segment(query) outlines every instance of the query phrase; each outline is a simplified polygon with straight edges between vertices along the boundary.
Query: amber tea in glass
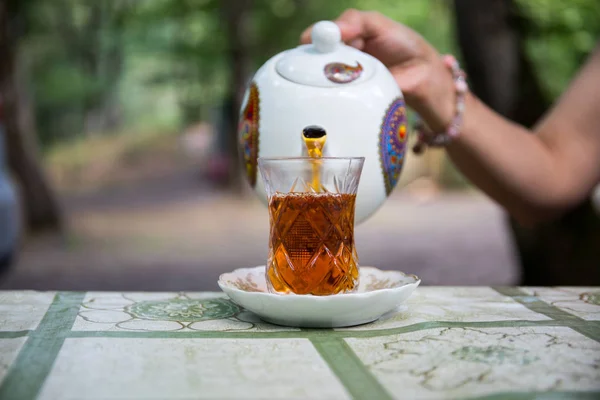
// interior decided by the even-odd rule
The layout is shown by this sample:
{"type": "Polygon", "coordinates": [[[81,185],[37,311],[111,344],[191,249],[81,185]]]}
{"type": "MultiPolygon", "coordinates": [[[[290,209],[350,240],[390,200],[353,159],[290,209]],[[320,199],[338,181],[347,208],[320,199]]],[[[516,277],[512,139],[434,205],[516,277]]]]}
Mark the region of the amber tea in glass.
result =
{"type": "Polygon", "coordinates": [[[319,158],[300,157],[296,158],[259,158],[259,167],[268,194],[270,226],[269,251],[266,274],[269,290],[276,293],[287,293],[321,295],[328,295],[351,292],[358,286],[358,259],[354,243],[354,222],[356,195],[365,158],[349,158],[327,157],[319,158]],[[318,169],[318,188],[314,185],[315,169],[318,169]]]}

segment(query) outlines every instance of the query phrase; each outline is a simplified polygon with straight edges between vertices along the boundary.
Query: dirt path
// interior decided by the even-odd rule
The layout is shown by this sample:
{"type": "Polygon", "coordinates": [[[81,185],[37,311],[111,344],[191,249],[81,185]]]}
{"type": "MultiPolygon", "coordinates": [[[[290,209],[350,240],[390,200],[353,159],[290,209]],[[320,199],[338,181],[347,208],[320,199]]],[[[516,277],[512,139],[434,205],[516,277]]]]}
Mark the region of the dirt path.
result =
{"type": "MultiPolygon", "coordinates": [[[[237,268],[264,264],[267,250],[268,224],[266,208],[252,197],[237,199],[210,190],[207,186],[198,185],[195,173],[190,172],[161,179],[136,187],[69,199],[65,203],[70,214],[71,233],[66,241],[53,237],[37,238],[26,243],[16,266],[3,277],[0,285],[1,289],[122,290],[217,290],[216,280],[219,274],[237,268]]],[[[424,284],[488,285],[514,284],[519,277],[502,212],[484,197],[470,194],[444,194],[424,204],[402,191],[391,197],[375,216],[356,229],[358,251],[362,264],[414,273],[422,277],[424,284]]]]}

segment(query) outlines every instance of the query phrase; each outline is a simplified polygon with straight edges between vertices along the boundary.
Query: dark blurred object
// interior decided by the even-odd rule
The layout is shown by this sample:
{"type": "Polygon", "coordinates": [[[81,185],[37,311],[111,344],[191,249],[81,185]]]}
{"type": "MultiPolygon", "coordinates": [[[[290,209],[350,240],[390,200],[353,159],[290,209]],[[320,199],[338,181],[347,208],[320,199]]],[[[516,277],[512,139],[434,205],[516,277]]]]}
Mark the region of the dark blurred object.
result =
{"type": "Polygon", "coordinates": [[[18,206],[14,188],[11,183],[6,169],[4,139],[4,130],[2,108],[2,100],[0,96],[0,272],[9,267],[16,251],[19,229],[18,206]]]}
{"type": "Polygon", "coordinates": [[[239,177],[239,162],[237,156],[237,133],[238,111],[233,109],[237,104],[236,100],[233,96],[229,96],[216,110],[213,123],[216,134],[214,139],[213,147],[214,151],[210,154],[207,163],[206,178],[217,187],[226,187],[231,184],[231,188],[235,192],[240,188],[241,180],[239,177]]]}
{"type": "Polygon", "coordinates": [[[251,36],[251,13],[253,5],[253,0],[221,0],[221,8],[228,46],[228,61],[230,68],[230,80],[229,91],[225,99],[226,110],[225,115],[229,117],[225,119],[224,130],[229,156],[230,169],[229,174],[229,186],[236,191],[240,191],[242,182],[240,171],[240,159],[238,155],[238,144],[237,135],[238,117],[242,102],[246,83],[252,72],[251,60],[249,52],[250,45],[249,40],[251,36]]]}
{"type": "Polygon", "coordinates": [[[483,1],[455,0],[456,22],[459,44],[473,92],[489,106],[504,116],[524,125],[530,127],[545,113],[549,106],[549,101],[545,98],[532,65],[525,51],[521,25],[529,22],[520,20],[515,12],[516,4],[511,0],[489,0],[483,1]]]}
{"type": "MultiPolygon", "coordinates": [[[[534,22],[528,19],[513,0],[490,0],[484,1],[454,0],[458,39],[471,86],[474,92],[482,101],[501,114],[523,125],[531,128],[550,106],[550,99],[546,98],[525,48],[525,36],[533,30],[534,22]]],[[[588,200],[557,221],[534,228],[522,228],[511,219],[509,222],[514,233],[523,271],[522,285],[600,285],[600,218],[588,200]]]]}
{"type": "Polygon", "coordinates": [[[33,1],[9,0],[2,0],[0,4],[0,61],[0,95],[3,101],[5,134],[9,168],[16,175],[20,185],[26,221],[26,225],[29,230],[54,229],[60,228],[61,222],[58,204],[42,171],[39,160],[33,129],[33,119],[24,103],[26,97],[20,93],[16,78],[17,64],[17,47],[23,27],[25,7],[32,5],[33,1]]]}

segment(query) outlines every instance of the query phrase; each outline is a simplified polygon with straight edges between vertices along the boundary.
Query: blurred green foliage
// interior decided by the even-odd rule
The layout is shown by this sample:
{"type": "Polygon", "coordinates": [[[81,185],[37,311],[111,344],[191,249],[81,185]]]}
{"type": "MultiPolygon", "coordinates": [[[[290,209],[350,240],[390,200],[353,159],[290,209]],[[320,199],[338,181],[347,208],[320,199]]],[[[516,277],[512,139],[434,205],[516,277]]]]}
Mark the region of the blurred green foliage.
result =
{"type": "MultiPolygon", "coordinates": [[[[44,147],[87,135],[105,134],[112,131],[138,131],[142,126],[180,128],[196,121],[214,119],[226,95],[230,81],[227,37],[222,2],[217,0],[28,0],[27,26],[20,54],[23,85],[31,96],[40,141],[44,147]]],[[[442,52],[458,52],[453,33],[452,7],[448,0],[254,0],[246,16],[251,24],[247,51],[251,59],[250,69],[254,70],[267,59],[279,52],[297,45],[300,33],[314,21],[336,18],[345,8],[376,10],[415,29],[442,52]]],[[[596,0],[518,0],[527,32],[526,45],[549,96],[554,97],[559,94],[597,40],[600,29],[600,2],[596,0]]]]}
{"type": "Polygon", "coordinates": [[[596,0],[517,0],[523,18],[522,25],[526,35],[525,42],[526,49],[534,64],[541,84],[550,100],[554,99],[560,95],[586,58],[596,45],[600,37],[600,1],[596,0]]]}
{"type": "MultiPolygon", "coordinates": [[[[111,132],[137,131],[144,126],[163,126],[167,129],[181,127],[197,121],[215,119],[230,84],[227,41],[221,0],[28,0],[26,33],[20,51],[25,88],[31,95],[39,138],[43,147],[88,135],[104,134],[111,132]]],[[[450,10],[443,0],[404,0],[401,7],[396,0],[254,0],[247,16],[251,23],[248,51],[251,61],[250,69],[254,70],[276,53],[297,45],[300,33],[314,21],[336,18],[346,8],[375,9],[414,28],[443,51],[453,49],[450,10]]]]}

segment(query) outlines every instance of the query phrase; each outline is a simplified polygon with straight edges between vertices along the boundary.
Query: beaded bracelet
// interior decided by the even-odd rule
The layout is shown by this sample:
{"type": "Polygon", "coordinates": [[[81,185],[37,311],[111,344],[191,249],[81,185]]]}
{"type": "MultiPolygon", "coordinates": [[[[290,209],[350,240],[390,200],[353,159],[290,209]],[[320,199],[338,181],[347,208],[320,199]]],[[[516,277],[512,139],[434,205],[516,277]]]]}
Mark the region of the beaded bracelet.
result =
{"type": "Polygon", "coordinates": [[[443,147],[459,136],[465,107],[465,96],[468,90],[468,86],[466,80],[466,75],[455,58],[451,55],[444,55],[443,60],[444,64],[451,70],[457,95],[456,98],[456,113],[447,131],[440,133],[435,133],[428,128],[423,121],[419,120],[415,123],[414,130],[417,135],[417,142],[413,149],[414,154],[421,154],[424,150],[426,146],[433,147],[443,147]]]}

